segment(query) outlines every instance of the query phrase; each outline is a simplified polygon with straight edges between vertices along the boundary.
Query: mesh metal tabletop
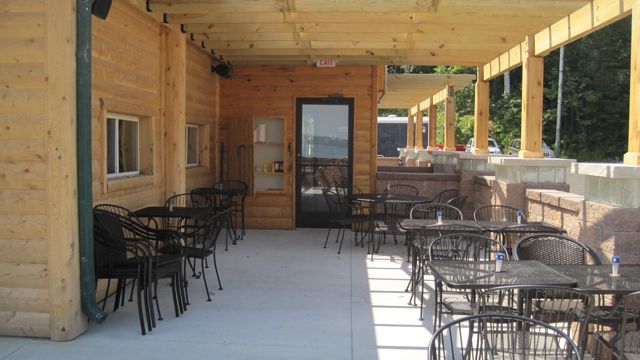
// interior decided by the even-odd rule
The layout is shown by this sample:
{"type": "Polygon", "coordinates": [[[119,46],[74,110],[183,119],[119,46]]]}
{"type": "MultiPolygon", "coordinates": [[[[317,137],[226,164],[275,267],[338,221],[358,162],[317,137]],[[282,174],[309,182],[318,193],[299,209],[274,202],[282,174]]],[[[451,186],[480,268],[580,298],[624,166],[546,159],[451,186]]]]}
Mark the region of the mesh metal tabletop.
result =
{"type": "MultiPolygon", "coordinates": [[[[502,221],[496,221],[481,220],[477,221],[474,221],[477,225],[482,227],[488,231],[493,232],[509,232],[511,226],[522,225],[526,226],[528,225],[533,227],[538,226],[555,227],[552,225],[547,223],[541,222],[528,222],[520,224],[516,222],[502,221]]],[[[522,230],[515,228],[511,231],[517,232],[522,230]]]]}
{"type": "Polygon", "coordinates": [[[638,291],[640,291],[640,265],[619,265],[619,276],[615,277],[611,276],[611,265],[550,265],[551,268],[558,272],[577,280],[577,288],[586,292],[597,294],[611,294],[622,295],[638,291]]]}
{"type": "Polygon", "coordinates": [[[483,231],[485,229],[474,221],[472,220],[448,220],[444,219],[441,224],[437,224],[437,220],[429,219],[403,219],[400,223],[403,228],[408,229],[420,229],[424,227],[427,227],[439,225],[461,225],[473,227],[483,231]]]}
{"type": "Polygon", "coordinates": [[[476,261],[435,260],[428,263],[435,277],[444,282],[448,287],[459,289],[484,289],[498,286],[515,285],[552,285],[573,287],[577,285],[577,279],[561,274],[548,266],[536,261],[504,261],[501,273],[495,273],[495,261],[476,261]]]}
{"type": "Polygon", "coordinates": [[[185,207],[174,207],[171,212],[168,207],[155,207],[146,207],[132,212],[131,214],[136,217],[155,218],[174,218],[197,219],[203,218],[209,216],[209,211],[207,208],[185,207]]]}
{"type": "Polygon", "coordinates": [[[398,195],[389,195],[373,193],[364,193],[360,194],[351,194],[347,196],[352,200],[367,202],[387,203],[392,202],[407,203],[414,204],[430,202],[433,199],[422,196],[398,195]]]}

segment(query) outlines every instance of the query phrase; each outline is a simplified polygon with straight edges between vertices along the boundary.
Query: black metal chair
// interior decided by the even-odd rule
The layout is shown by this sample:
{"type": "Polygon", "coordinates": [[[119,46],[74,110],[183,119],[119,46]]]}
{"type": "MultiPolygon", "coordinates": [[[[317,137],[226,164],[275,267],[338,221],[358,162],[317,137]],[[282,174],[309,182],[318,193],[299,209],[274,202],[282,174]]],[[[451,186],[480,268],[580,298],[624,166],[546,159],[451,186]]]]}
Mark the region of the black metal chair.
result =
{"type": "Polygon", "coordinates": [[[463,220],[463,215],[460,209],[448,204],[436,203],[426,203],[422,204],[418,204],[412,207],[409,214],[411,219],[425,219],[436,220],[438,211],[442,213],[443,219],[448,220],[463,220]]]}
{"type": "Polygon", "coordinates": [[[450,200],[460,195],[459,190],[457,189],[446,189],[437,194],[436,195],[432,200],[431,202],[436,203],[446,203],[450,200]]]}
{"type": "MultiPolygon", "coordinates": [[[[223,229],[227,226],[232,209],[227,207],[227,209],[217,212],[204,223],[184,224],[179,230],[188,235],[186,244],[184,248],[184,253],[186,257],[185,268],[188,263],[192,271],[192,276],[196,278],[202,277],[205,287],[208,302],[212,301],[206,276],[206,268],[208,268],[208,258],[212,256],[214,268],[219,286],[219,290],[223,290],[216,259],[216,246],[218,238],[223,229]],[[196,273],[196,260],[200,260],[200,272],[196,273]]],[[[167,252],[171,253],[171,248],[167,252]]]]}
{"type": "Polygon", "coordinates": [[[454,321],[438,329],[431,338],[428,348],[429,359],[434,360],[444,359],[448,360],[463,359],[485,360],[506,359],[563,359],[580,360],[582,357],[579,349],[570,337],[557,328],[538,320],[514,315],[498,314],[482,314],[462,318],[454,321]]]}
{"type": "MultiPolygon", "coordinates": [[[[500,205],[488,205],[479,208],[474,211],[474,220],[479,221],[494,221],[513,222],[517,222],[517,214],[520,210],[510,206],[500,205]]],[[[524,219],[524,211],[523,214],[523,221],[524,219]]]]}
{"type": "Polygon", "coordinates": [[[521,238],[515,245],[513,249],[513,256],[515,260],[536,260],[548,265],[588,264],[597,265],[601,264],[599,257],[590,247],[571,238],[566,236],[555,234],[537,234],[521,238]]]}
{"type": "Polygon", "coordinates": [[[519,224],[507,226],[497,231],[497,237],[511,254],[515,245],[518,240],[531,235],[548,234],[554,234],[561,235],[565,233],[563,229],[534,223],[526,223],[522,224],[519,224]]]}
{"type": "Polygon", "coordinates": [[[414,196],[418,196],[419,194],[419,189],[416,187],[411,185],[405,184],[396,184],[394,185],[390,185],[388,188],[388,195],[414,196]]]}
{"type": "Polygon", "coordinates": [[[565,287],[551,286],[525,285],[527,286],[506,286],[489,289],[481,293],[477,299],[477,309],[480,314],[495,313],[524,316],[547,323],[559,329],[576,341],[583,355],[586,345],[589,320],[595,301],[593,296],[585,292],[565,287]]]}
{"type": "Polygon", "coordinates": [[[450,205],[460,210],[464,209],[463,208],[466,203],[467,197],[466,195],[460,195],[450,199],[445,204],[450,205]]]}
{"type": "Polygon", "coordinates": [[[401,221],[409,218],[411,204],[403,201],[397,201],[392,199],[388,199],[383,202],[377,202],[368,210],[373,212],[372,216],[373,222],[370,226],[370,231],[372,231],[372,235],[368,244],[368,249],[370,252],[372,262],[374,252],[378,252],[382,244],[386,242],[387,235],[393,235],[395,244],[397,244],[397,236],[404,236],[408,233],[401,225],[401,221]],[[378,234],[378,243],[376,247],[374,235],[378,234]]]}
{"type": "Polygon", "coordinates": [[[232,231],[237,238],[236,232],[238,228],[238,220],[240,220],[240,239],[243,239],[246,234],[245,219],[245,199],[249,192],[248,184],[240,180],[224,180],[214,184],[213,187],[218,190],[221,190],[231,197],[231,204],[232,208],[231,219],[232,231]]]}
{"type": "Polygon", "coordinates": [[[142,334],[146,334],[144,323],[145,313],[149,332],[155,325],[155,315],[152,302],[154,297],[158,314],[158,319],[162,320],[157,293],[158,280],[162,278],[170,278],[175,312],[176,317],[186,309],[186,295],[182,280],[183,246],[180,234],[150,228],[130,218],[108,210],[94,209],[94,217],[95,221],[94,232],[96,247],[96,272],[97,278],[118,279],[116,304],[127,279],[132,279],[136,281],[138,310],[142,334]],[[174,255],[164,255],[158,251],[165,247],[176,249],[174,255]]]}
{"type": "MultiPolygon", "coordinates": [[[[439,237],[433,240],[429,246],[428,250],[429,260],[490,261],[495,261],[497,252],[505,254],[505,261],[509,259],[505,248],[498,242],[485,236],[475,233],[455,233],[439,237]]],[[[450,289],[445,286],[442,281],[435,280],[435,297],[434,330],[441,326],[443,312],[446,308],[448,314],[455,315],[472,315],[473,311],[469,292],[465,290],[450,289]],[[444,293],[453,295],[453,299],[444,299],[444,293]]],[[[424,293],[424,285],[422,285],[420,319],[422,319],[422,313],[424,293]]]]}
{"type": "Polygon", "coordinates": [[[618,304],[612,310],[612,314],[611,318],[616,318],[619,320],[613,330],[606,332],[601,331],[596,333],[596,339],[608,349],[613,354],[616,359],[630,360],[640,358],[640,292],[635,292],[624,296],[618,304]]]}
{"type": "MultiPolygon", "coordinates": [[[[224,192],[217,191],[212,188],[196,188],[191,190],[190,194],[192,206],[199,207],[208,207],[211,215],[212,216],[219,212],[232,208],[232,196],[224,192]]],[[[232,242],[235,246],[237,244],[235,236],[232,232],[233,226],[231,217],[229,217],[227,227],[226,225],[225,240],[225,251],[228,251],[228,241],[231,236],[232,242]]]]}
{"type": "Polygon", "coordinates": [[[369,215],[364,214],[358,204],[350,202],[346,197],[328,189],[322,190],[329,212],[329,226],[323,248],[326,248],[331,231],[334,227],[338,230],[336,237],[336,244],[340,238],[338,253],[340,255],[346,229],[354,227],[354,235],[357,243],[358,234],[363,231],[363,224],[368,224],[370,220],[369,215]]]}

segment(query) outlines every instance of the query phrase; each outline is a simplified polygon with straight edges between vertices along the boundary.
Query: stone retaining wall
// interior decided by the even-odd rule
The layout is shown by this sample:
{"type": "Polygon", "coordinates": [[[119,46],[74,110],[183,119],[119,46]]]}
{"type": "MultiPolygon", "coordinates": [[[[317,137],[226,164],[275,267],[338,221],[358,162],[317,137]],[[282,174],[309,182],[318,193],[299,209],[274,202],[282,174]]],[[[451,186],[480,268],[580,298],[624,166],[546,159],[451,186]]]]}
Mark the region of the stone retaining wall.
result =
{"type": "Polygon", "coordinates": [[[587,244],[599,253],[603,262],[609,262],[612,255],[620,255],[623,263],[636,264],[640,263],[640,252],[637,247],[640,242],[640,209],[616,207],[585,200],[583,196],[565,192],[552,190],[528,189],[526,193],[527,210],[530,221],[543,221],[562,228],[566,230],[569,236],[587,244]]]}

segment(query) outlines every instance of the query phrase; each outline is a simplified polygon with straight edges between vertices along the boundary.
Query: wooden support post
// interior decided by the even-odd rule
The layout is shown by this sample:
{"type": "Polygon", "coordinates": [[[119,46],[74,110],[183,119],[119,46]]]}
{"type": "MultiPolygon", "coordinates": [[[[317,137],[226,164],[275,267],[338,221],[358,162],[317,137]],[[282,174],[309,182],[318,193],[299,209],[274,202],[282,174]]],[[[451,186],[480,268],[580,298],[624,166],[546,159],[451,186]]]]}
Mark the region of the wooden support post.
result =
{"type": "Polygon", "coordinates": [[[421,110],[417,110],[419,111],[416,114],[415,135],[415,147],[421,149],[423,148],[423,114],[421,110]]]}
{"type": "Polygon", "coordinates": [[[437,133],[437,105],[433,104],[433,99],[431,99],[430,104],[431,104],[428,108],[428,117],[429,121],[428,128],[428,145],[427,150],[433,151],[437,150],[436,142],[437,143],[436,137],[437,133]]]}
{"type": "Polygon", "coordinates": [[[165,92],[166,99],[165,136],[165,173],[166,197],[186,192],[185,149],[186,75],[186,38],[179,30],[164,28],[167,32],[166,41],[166,75],[165,79],[166,83],[165,92]]]}
{"type": "Polygon", "coordinates": [[[407,123],[407,141],[406,148],[413,148],[414,146],[414,129],[413,116],[415,115],[412,115],[410,110],[408,110],[407,123]]]}
{"type": "Polygon", "coordinates": [[[624,156],[624,164],[640,166],[640,45],[637,43],[640,42],[640,0],[634,4],[632,11],[632,22],[631,47],[630,92],[629,130],[628,151],[624,156]]]}
{"type": "Polygon", "coordinates": [[[489,109],[489,102],[490,92],[489,83],[484,80],[483,70],[482,67],[477,67],[477,80],[475,86],[475,104],[474,127],[474,146],[471,151],[475,154],[485,154],[489,153],[488,148],[489,109]]]}
{"type": "Polygon", "coordinates": [[[540,57],[534,56],[534,51],[535,45],[533,36],[528,36],[523,44],[526,44],[524,52],[522,71],[522,110],[521,133],[521,148],[519,153],[519,157],[524,158],[542,158],[543,154],[541,150],[542,134],[543,89],[544,75],[544,58],[540,57]]]}
{"type": "MultiPolygon", "coordinates": [[[[48,166],[46,200],[46,208],[42,209],[47,216],[48,262],[45,273],[37,274],[38,277],[46,277],[48,281],[49,320],[49,334],[51,339],[57,341],[73,340],[87,329],[87,321],[81,310],[80,268],[77,201],[76,140],[76,24],[75,1],[46,0],[46,57],[47,91],[46,95],[47,133],[46,143],[47,147],[45,159],[48,166]]],[[[37,331],[40,322],[35,313],[30,317],[14,318],[14,322],[24,322],[23,327],[37,331]]],[[[35,276],[26,273],[28,266],[16,266],[14,276],[35,276]]],[[[33,335],[33,332],[24,331],[26,336],[33,335]]],[[[25,288],[33,287],[26,283],[25,288]]]]}
{"type": "Polygon", "coordinates": [[[456,122],[455,99],[455,94],[454,87],[448,84],[447,88],[447,96],[445,102],[445,115],[444,138],[444,151],[456,151],[456,138],[455,134],[456,128],[456,122]]]}
{"type": "MultiPolygon", "coordinates": [[[[378,97],[381,87],[384,89],[385,66],[372,66],[372,83],[371,106],[371,122],[370,147],[370,177],[368,186],[363,187],[369,191],[374,191],[376,182],[377,174],[378,125],[378,107],[377,105],[378,97]]],[[[356,184],[355,180],[355,170],[352,176],[353,176],[353,183],[361,187],[364,184],[356,184]]],[[[219,94],[220,90],[215,93],[219,94]]]]}

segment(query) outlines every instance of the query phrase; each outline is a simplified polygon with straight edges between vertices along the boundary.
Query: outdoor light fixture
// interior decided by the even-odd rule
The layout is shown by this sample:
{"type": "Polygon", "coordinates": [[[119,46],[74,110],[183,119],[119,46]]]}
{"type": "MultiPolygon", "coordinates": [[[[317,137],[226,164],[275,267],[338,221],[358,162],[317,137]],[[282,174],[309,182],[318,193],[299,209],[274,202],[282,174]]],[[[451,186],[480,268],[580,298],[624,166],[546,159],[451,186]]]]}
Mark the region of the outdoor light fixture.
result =
{"type": "Polygon", "coordinates": [[[214,72],[221,77],[227,79],[231,78],[231,68],[228,64],[222,63],[215,65],[212,66],[212,72],[214,72]]]}

